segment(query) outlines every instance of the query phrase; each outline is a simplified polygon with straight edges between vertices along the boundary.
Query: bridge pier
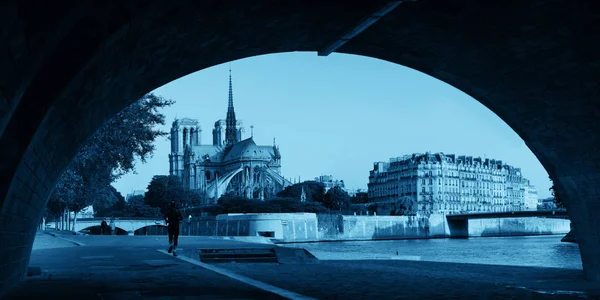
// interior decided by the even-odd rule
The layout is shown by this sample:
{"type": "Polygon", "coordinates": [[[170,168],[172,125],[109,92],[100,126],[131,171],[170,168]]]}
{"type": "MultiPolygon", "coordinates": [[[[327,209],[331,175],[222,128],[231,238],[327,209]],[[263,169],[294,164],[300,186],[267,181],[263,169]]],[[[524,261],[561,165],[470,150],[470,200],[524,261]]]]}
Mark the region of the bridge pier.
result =
{"type": "Polygon", "coordinates": [[[573,205],[564,201],[568,206],[568,211],[571,217],[572,227],[571,233],[573,234],[579,247],[585,277],[589,280],[596,281],[600,281],[600,229],[597,214],[600,210],[600,205],[585,203],[588,205],[573,205]]]}
{"type": "Polygon", "coordinates": [[[561,242],[564,242],[577,243],[576,235],[573,230],[569,231],[561,240],[561,242]]]}

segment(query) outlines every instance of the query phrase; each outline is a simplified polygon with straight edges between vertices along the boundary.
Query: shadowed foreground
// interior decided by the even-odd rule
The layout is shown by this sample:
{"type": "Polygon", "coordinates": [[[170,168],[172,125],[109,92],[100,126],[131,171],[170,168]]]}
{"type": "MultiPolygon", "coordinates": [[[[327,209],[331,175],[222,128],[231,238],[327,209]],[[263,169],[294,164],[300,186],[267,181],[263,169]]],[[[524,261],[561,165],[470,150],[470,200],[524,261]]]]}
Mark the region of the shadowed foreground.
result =
{"type": "MultiPolygon", "coordinates": [[[[583,281],[580,270],[466,264],[392,260],[335,261],[331,260],[317,264],[229,263],[212,265],[304,296],[320,299],[396,299],[441,298],[462,299],[477,298],[500,299],[546,299],[591,298],[600,297],[600,289],[590,282],[583,281]]],[[[157,251],[167,247],[165,237],[128,237],[67,236],[71,240],[86,244],[82,246],[67,246],[64,240],[46,235],[37,242],[43,241],[45,246],[32,252],[31,265],[41,267],[45,272],[41,275],[28,278],[9,294],[7,299],[17,299],[39,297],[51,298],[104,299],[282,299],[282,297],[157,251]],[[59,248],[49,249],[53,238],[59,248]]],[[[219,239],[197,237],[182,239],[180,254],[197,260],[197,247],[269,247],[273,245],[244,243],[219,239]]]]}

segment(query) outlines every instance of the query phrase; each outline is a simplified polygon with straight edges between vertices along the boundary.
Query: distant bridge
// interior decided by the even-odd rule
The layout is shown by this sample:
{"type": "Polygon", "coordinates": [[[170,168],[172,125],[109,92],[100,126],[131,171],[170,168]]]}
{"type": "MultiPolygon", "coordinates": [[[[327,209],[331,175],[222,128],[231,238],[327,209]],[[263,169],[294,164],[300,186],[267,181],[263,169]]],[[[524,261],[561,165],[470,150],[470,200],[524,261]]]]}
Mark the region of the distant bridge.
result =
{"type": "Polygon", "coordinates": [[[470,213],[456,214],[446,215],[447,221],[456,221],[474,219],[506,218],[525,217],[535,217],[558,218],[563,218],[568,219],[569,217],[566,210],[532,210],[528,211],[522,211],[500,212],[492,212],[470,213]]]}
{"type": "MultiPolygon", "coordinates": [[[[533,210],[529,211],[494,212],[488,212],[466,213],[446,215],[447,224],[451,237],[468,237],[470,233],[469,230],[469,220],[486,219],[499,219],[518,218],[547,218],[570,219],[566,211],[566,210],[533,210]]],[[[497,231],[502,230],[508,232],[513,231],[514,234],[524,231],[529,231],[536,228],[542,228],[535,225],[529,225],[529,229],[525,230],[528,225],[517,225],[516,224],[503,226],[499,221],[497,231]],[[521,226],[524,228],[513,227],[515,226],[521,226]]],[[[565,229],[558,225],[557,230],[565,229]]],[[[553,230],[546,230],[550,233],[553,230]]],[[[475,225],[476,227],[481,225],[475,225]]]]}
{"type": "MultiPolygon", "coordinates": [[[[166,227],[164,219],[160,218],[115,218],[114,221],[115,228],[118,228],[127,232],[131,235],[137,230],[141,229],[145,227],[153,226],[157,226],[166,227]]],[[[96,226],[101,226],[102,221],[106,221],[108,226],[110,223],[110,218],[82,218],[76,220],[75,225],[75,230],[73,230],[77,232],[96,226]]]]}

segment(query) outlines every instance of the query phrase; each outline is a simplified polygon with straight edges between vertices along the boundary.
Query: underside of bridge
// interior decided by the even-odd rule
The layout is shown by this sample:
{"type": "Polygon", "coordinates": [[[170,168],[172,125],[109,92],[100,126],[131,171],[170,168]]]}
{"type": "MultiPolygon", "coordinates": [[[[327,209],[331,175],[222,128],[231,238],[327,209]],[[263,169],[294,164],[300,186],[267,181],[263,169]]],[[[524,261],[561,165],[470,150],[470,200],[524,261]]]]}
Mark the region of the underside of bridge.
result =
{"type": "Polygon", "coordinates": [[[379,58],[424,72],[467,93],[493,111],[520,135],[556,182],[577,233],[586,278],[600,280],[600,228],[597,217],[600,213],[600,103],[599,99],[600,57],[600,1],[535,0],[529,1],[421,0],[402,3],[389,12],[389,2],[376,0],[359,2],[298,0],[288,1],[153,1],[49,1],[9,0],[0,2],[0,205],[0,292],[24,277],[38,221],[52,187],[84,141],[106,120],[147,92],[189,73],[232,60],[263,54],[293,51],[311,51],[325,55],[333,51],[379,58]]]}

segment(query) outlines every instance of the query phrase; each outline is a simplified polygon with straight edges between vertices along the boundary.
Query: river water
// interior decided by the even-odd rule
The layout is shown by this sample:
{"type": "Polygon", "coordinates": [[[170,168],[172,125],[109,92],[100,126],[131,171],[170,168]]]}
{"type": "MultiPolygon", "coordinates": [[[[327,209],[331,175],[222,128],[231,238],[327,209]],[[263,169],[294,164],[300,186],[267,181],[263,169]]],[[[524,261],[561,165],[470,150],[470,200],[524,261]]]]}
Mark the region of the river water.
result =
{"type": "Polygon", "coordinates": [[[286,246],[304,248],[320,259],[402,259],[447,262],[504,265],[549,267],[575,269],[583,269],[577,244],[561,242],[563,235],[555,235],[553,236],[500,237],[483,237],[463,239],[424,239],[402,240],[305,243],[286,244],[286,246]]]}

